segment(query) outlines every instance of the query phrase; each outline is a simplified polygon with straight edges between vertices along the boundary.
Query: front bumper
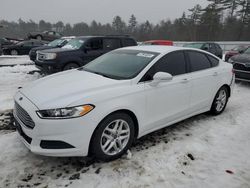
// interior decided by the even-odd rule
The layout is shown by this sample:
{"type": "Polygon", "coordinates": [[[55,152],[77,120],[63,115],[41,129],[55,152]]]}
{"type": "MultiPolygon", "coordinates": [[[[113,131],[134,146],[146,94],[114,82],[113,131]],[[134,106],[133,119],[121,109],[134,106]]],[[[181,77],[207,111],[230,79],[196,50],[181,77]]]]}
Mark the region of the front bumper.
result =
{"type": "Polygon", "coordinates": [[[36,53],[36,51],[32,51],[32,49],[29,53],[29,56],[30,60],[35,61],[37,56],[36,53]]]}
{"type": "Polygon", "coordinates": [[[60,71],[63,69],[59,66],[57,65],[59,64],[53,61],[47,61],[41,62],[37,60],[33,61],[35,62],[36,67],[42,71],[42,72],[47,73],[55,73],[60,71]]]}
{"type": "Polygon", "coordinates": [[[15,101],[26,111],[35,123],[35,127],[32,129],[27,127],[21,120],[17,115],[15,108],[14,113],[15,123],[19,134],[21,139],[25,145],[29,148],[31,152],[42,155],[49,156],[87,156],[88,154],[89,146],[91,138],[97,124],[93,119],[95,117],[91,117],[91,113],[79,118],[66,119],[60,120],[56,120],[40,119],[35,112],[39,109],[28,99],[22,93],[18,92],[15,97],[15,101]],[[57,142],[62,146],[60,149],[54,149],[57,142]],[[71,146],[69,147],[63,147],[65,146],[71,146]],[[53,145],[48,145],[51,143],[53,145]],[[22,100],[20,101],[20,97],[22,100]],[[61,144],[64,143],[65,145],[61,144]]]}
{"type": "Polygon", "coordinates": [[[250,82],[250,71],[248,71],[238,70],[234,69],[235,75],[235,80],[241,81],[250,82]]]}

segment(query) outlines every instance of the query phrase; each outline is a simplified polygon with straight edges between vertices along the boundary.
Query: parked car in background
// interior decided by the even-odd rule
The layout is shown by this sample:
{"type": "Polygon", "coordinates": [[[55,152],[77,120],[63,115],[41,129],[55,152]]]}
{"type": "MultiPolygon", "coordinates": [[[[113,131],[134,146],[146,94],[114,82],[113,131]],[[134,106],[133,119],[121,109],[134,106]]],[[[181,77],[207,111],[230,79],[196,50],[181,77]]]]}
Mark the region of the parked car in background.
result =
{"type": "Polygon", "coordinates": [[[30,40],[26,41],[18,42],[18,43],[6,46],[3,49],[3,54],[8,55],[28,55],[31,49],[36,47],[43,46],[45,44],[47,44],[43,41],[30,40]]]}
{"type": "MultiPolygon", "coordinates": [[[[44,78],[36,81],[21,89],[15,96],[15,103],[14,112],[15,124],[23,142],[33,152],[41,155],[52,156],[85,156],[89,155],[101,160],[108,161],[116,159],[123,155],[130,147],[134,140],[154,131],[178,122],[195,115],[209,111],[215,115],[221,114],[226,107],[234,81],[234,75],[232,69],[232,65],[225,62],[211,54],[201,50],[162,46],[137,46],[118,49],[99,57],[83,67],[44,78]]],[[[87,38],[78,38],[83,41],[87,38]]]]}
{"type": "Polygon", "coordinates": [[[37,51],[39,51],[47,49],[60,48],[67,44],[69,40],[74,39],[72,38],[76,38],[72,36],[68,37],[63,37],[59,39],[57,39],[49,43],[47,44],[49,45],[44,45],[39,47],[33,48],[30,50],[29,54],[30,60],[35,61],[37,56],[37,51]]]}
{"type": "Polygon", "coordinates": [[[228,61],[232,56],[244,53],[249,47],[250,46],[237,46],[225,54],[225,61],[228,61]]]}
{"type": "Polygon", "coordinates": [[[250,82],[250,48],[249,48],[242,54],[236,55],[230,58],[228,62],[233,64],[233,66],[235,74],[236,80],[250,82]]]}
{"type": "Polygon", "coordinates": [[[223,56],[223,51],[219,44],[210,42],[198,42],[196,43],[189,43],[184,45],[184,47],[195,48],[207,51],[215,55],[220,58],[224,57],[223,56]]]}
{"type": "Polygon", "coordinates": [[[137,45],[136,41],[132,38],[128,36],[86,36],[82,37],[77,37],[69,41],[66,45],[61,48],[57,48],[39,51],[37,53],[37,58],[35,61],[36,66],[44,72],[47,73],[53,73],[66,70],[77,68],[86,64],[98,57],[112,50],[123,47],[129,46],[133,46],[137,45]]]}
{"type": "Polygon", "coordinates": [[[173,46],[173,41],[167,40],[149,40],[151,41],[146,41],[141,44],[142,45],[162,45],[173,46]]]}
{"type": "Polygon", "coordinates": [[[28,39],[35,39],[39,40],[52,41],[54,40],[62,37],[62,34],[54,31],[45,31],[43,32],[32,32],[28,34],[28,39]]]}
{"type": "Polygon", "coordinates": [[[0,38],[0,44],[1,48],[6,47],[4,46],[8,45],[14,44],[14,42],[5,38],[0,38]]]}

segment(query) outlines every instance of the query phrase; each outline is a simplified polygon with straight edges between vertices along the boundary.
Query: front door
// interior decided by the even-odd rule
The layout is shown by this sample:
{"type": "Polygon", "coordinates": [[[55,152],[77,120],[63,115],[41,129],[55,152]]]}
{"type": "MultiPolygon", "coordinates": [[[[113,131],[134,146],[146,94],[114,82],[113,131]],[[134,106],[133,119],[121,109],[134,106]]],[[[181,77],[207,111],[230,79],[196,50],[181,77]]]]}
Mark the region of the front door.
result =
{"type": "Polygon", "coordinates": [[[158,129],[165,126],[169,123],[186,116],[188,111],[191,92],[191,88],[190,79],[188,74],[186,74],[187,70],[186,59],[183,51],[177,51],[166,55],[157,62],[152,67],[146,74],[143,79],[145,85],[146,105],[147,103],[146,112],[146,119],[147,124],[144,131],[147,132],[158,129]],[[156,86],[152,86],[151,81],[152,83],[153,75],[158,72],[165,72],[169,73],[174,76],[172,80],[160,83],[156,86]]]}

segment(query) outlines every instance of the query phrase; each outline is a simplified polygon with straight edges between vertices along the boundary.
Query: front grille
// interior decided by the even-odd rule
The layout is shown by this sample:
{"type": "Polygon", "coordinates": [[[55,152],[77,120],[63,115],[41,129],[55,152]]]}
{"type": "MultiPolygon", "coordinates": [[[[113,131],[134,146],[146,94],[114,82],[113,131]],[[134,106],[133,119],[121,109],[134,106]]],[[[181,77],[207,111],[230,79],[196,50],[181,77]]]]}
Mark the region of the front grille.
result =
{"type": "Polygon", "coordinates": [[[35,123],[34,122],[27,112],[16,102],[15,103],[15,109],[16,115],[22,122],[26,127],[33,129],[35,127],[35,123]]]}
{"type": "Polygon", "coordinates": [[[31,138],[24,133],[22,129],[20,124],[19,123],[16,119],[14,119],[15,121],[15,125],[18,132],[25,140],[27,143],[31,144],[32,140],[32,138],[31,138]]]}
{"type": "Polygon", "coordinates": [[[246,64],[240,63],[234,63],[233,67],[236,71],[237,70],[250,71],[250,67],[245,65],[246,64]]]}

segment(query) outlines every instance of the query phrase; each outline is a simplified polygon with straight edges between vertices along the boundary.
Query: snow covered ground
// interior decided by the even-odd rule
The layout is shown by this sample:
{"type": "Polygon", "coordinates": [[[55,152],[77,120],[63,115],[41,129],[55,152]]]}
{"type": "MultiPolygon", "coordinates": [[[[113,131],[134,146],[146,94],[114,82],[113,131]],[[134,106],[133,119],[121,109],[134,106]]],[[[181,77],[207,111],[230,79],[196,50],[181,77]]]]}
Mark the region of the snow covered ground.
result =
{"type": "MultiPolygon", "coordinates": [[[[131,187],[156,187],[187,188],[185,187],[199,188],[203,187],[210,188],[250,188],[250,118],[249,114],[250,110],[250,84],[241,84],[236,85],[233,95],[225,111],[222,115],[214,117],[207,114],[202,114],[156,132],[146,136],[137,141],[127,156],[113,162],[105,163],[94,161],[90,159],[72,158],[54,158],[35,155],[29,152],[19,140],[17,133],[12,131],[0,130],[0,187],[61,187],[84,188],[101,187],[114,188],[119,187],[124,188],[131,187]]],[[[0,67],[0,112],[11,108],[13,95],[18,87],[40,77],[39,73],[31,74],[26,73],[36,70],[33,65],[27,66],[19,65],[12,67],[0,67]]],[[[7,117],[0,114],[0,119],[7,117]]]]}

